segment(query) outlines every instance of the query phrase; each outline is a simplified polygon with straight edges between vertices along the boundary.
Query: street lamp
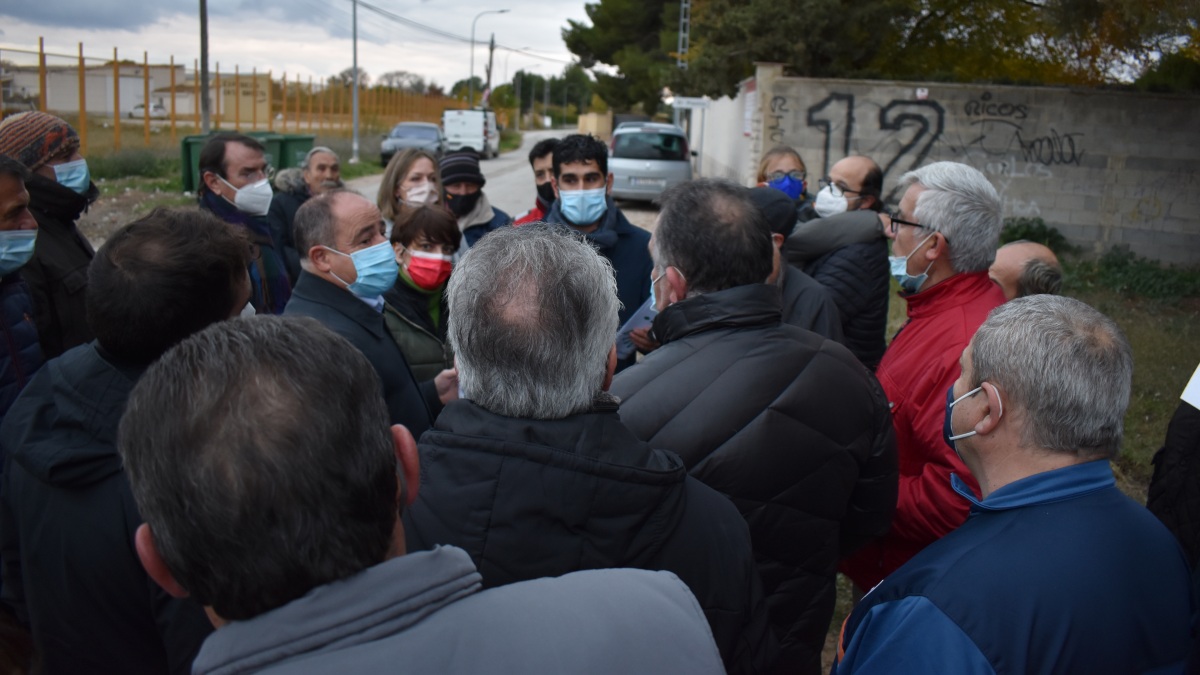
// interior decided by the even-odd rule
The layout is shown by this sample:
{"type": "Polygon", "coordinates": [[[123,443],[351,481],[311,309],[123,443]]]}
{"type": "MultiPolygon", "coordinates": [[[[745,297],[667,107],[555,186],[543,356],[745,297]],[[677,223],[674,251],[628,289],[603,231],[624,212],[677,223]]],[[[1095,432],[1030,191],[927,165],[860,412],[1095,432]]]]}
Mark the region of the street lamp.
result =
{"type": "Polygon", "coordinates": [[[470,61],[469,90],[469,110],[474,108],[474,73],[473,69],[474,57],[475,35],[476,23],[481,16],[491,13],[501,14],[509,12],[508,8],[499,10],[486,10],[476,15],[472,21],[471,38],[470,61]]]}

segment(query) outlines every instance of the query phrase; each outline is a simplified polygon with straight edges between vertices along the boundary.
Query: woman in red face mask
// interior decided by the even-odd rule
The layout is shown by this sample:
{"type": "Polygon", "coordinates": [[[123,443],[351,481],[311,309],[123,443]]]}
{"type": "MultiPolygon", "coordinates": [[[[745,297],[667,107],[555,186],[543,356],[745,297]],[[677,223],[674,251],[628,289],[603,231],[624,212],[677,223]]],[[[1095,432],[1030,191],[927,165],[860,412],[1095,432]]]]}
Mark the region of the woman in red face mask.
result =
{"type": "Polygon", "coordinates": [[[430,380],[443,370],[453,367],[453,353],[447,339],[447,311],[444,294],[455,254],[461,243],[462,236],[454,216],[438,205],[406,209],[394,224],[390,238],[400,270],[396,284],[383,295],[385,302],[384,314],[387,327],[403,353],[418,382],[430,380]]]}

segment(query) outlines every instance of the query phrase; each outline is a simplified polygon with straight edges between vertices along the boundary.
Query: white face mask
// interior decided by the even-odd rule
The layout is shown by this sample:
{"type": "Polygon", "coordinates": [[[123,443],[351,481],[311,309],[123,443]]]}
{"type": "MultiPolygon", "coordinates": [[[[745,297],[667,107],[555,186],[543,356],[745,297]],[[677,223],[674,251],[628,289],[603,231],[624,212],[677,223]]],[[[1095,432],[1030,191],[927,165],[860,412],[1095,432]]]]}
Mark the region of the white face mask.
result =
{"type": "Polygon", "coordinates": [[[245,306],[238,315],[241,317],[250,317],[255,316],[257,312],[251,302],[247,302],[245,306]]]}
{"type": "Polygon", "coordinates": [[[268,179],[264,178],[257,182],[249,184],[239,189],[233,186],[223,178],[218,178],[232,189],[236,190],[236,195],[233,204],[242,212],[255,216],[264,216],[268,213],[273,194],[273,192],[268,179]]]}
{"type": "Polygon", "coordinates": [[[843,213],[848,210],[848,199],[844,196],[838,197],[832,194],[832,186],[827,185],[818,192],[814,205],[814,209],[819,217],[824,218],[843,213]]]}
{"type": "Polygon", "coordinates": [[[425,182],[408,189],[405,195],[404,202],[414,206],[426,205],[436,203],[438,198],[438,194],[431,182],[425,182]]]}

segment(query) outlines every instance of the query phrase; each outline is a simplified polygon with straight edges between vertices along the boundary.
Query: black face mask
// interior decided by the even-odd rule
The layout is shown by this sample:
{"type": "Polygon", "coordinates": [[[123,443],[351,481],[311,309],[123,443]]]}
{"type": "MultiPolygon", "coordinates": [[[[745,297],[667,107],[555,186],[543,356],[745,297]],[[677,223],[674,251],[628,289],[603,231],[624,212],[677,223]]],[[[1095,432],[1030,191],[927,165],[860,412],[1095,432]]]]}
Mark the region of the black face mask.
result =
{"type": "Polygon", "coordinates": [[[455,195],[445,192],[444,195],[445,202],[455,216],[460,218],[470,213],[476,206],[482,194],[481,190],[473,193],[464,195],[455,195]]]}
{"type": "Polygon", "coordinates": [[[548,181],[537,186],[538,197],[546,204],[550,204],[554,202],[556,198],[552,182],[548,181]]]}

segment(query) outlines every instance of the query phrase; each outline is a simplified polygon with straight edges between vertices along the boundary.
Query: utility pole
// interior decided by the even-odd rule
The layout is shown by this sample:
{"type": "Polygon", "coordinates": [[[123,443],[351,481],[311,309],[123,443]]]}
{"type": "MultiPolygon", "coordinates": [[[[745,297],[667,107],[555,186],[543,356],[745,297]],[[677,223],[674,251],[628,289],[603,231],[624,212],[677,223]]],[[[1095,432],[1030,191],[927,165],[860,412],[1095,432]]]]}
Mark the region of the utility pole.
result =
{"type": "MultiPolygon", "coordinates": [[[[544,92],[543,115],[544,121],[550,119],[549,112],[549,97],[550,81],[548,77],[544,81],[544,92]]],[[[546,125],[552,127],[552,120],[546,125]]]]}
{"type": "Polygon", "coordinates": [[[357,0],[352,0],[352,42],[353,46],[352,81],[353,92],[352,99],[352,118],[353,124],[352,153],[348,163],[353,164],[359,163],[359,75],[357,53],[357,0]]]}
{"type": "MultiPolygon", "coordinates": [[[[209,87],[208,54],[207,0],[199,0],[200,18],[200,71],[198,75],[200,79],[200,99],[199,103],[201,111],[201,134],[210,134],[211,124],[210,92],[209,87]]],[[[148,107],[145,112],[148,116],[148,107]]]]}
{"type": "Polygon", "coordinates": [[[522,109],[521,84],[521,71],[519,70],[515,75],[515,91],[517,102],[517,113],[515,123],[515,130],[520,132],[520,124],[522,109]]]}
{"type": "Polygon", "coordinates": [[[485,91],[488,93],[489,101],[492,89],[492,73],[493,73],[495,42],[493,33],[490,38],[488,63],[486,70],[487,79],[485,91]]]}
{"type": "MultiPolygon", "coordinates": [[[[677,67],[682,70],[687,70],[688,67],[687,60],[690,39],[690,14],[691,0],[680,0],[680,14],[679,35],[677,47],[677,67]]],[[[679,126],[680,120],[680,110],[676,108],[673,111],[674,125],[679,126]]]]}

